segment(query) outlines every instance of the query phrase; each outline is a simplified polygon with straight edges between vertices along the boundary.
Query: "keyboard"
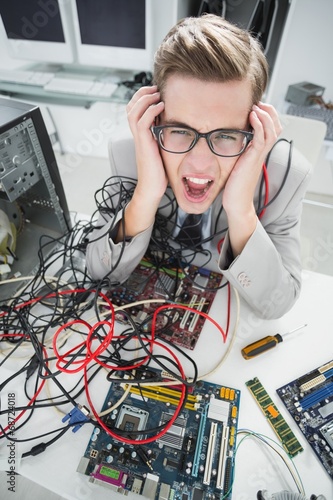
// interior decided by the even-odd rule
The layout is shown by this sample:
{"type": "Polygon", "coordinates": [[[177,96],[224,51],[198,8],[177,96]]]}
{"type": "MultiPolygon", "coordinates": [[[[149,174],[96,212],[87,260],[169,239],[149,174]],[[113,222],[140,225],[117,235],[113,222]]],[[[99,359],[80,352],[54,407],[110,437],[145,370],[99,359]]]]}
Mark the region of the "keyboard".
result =
{"type": "Polygon", "coordinates": [[[83,95],[101,97],[110,97],[117,88],[117,84],[113,83],[109,83],[90,80],[86,80],[71,78],[55,77],[44,86],[44,90],[51,92],[57,92],[71,94],[83,95]]]}
{"type": "Polygon", "coordinates": [[[0,70],[0,82],[35,86],[39,87],[48,92],[72,94],[81,95],[85,95],[93,97],[110,97],[117,88],[119,86],[115,83],[103,82],[90,79],[74,78],[59,76],[55,73],[49,72],[30,71],[24,70],[0,70]]]}
{"type": "Polygon", "coordinates": [[[0,81],[5,82],[17,84],[21,84],[37,86],[44,87],[48,82],[54,78],[55,74],[51,72],[26,71],[24,70],[4,70],[0,69],[0,81]]]}
{"type": "Polygon", "coordinates": [[[287,114],[313,119],[319,120],[325,122],[327,126],[327,129],[325,139],[333,142],[333,110],[319,107],[311,106],[294,105],[290,105],[287,110],[287,114]]]}

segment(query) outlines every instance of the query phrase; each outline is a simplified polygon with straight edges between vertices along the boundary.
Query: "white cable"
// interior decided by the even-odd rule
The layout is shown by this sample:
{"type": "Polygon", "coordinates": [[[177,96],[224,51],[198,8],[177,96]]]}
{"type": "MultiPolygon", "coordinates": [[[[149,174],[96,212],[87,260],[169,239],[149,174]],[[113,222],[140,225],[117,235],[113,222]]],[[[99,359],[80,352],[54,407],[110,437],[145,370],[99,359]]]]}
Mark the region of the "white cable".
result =
{"type": "Polygon", "coordinates": [[[236,453],[241,443],[242,443],[245,438],[249,437],[253,437],[264,443],[265,445],[269,446],[272,450],[278,454],[288,469],[293,479],[300,494],[306,495],[305,493],[300,476],[296,467],[293,461],[281,445],[269,437],[255,432],[247,429],[241,429],[237,431],[237,435],[241,434],[245,434],[245,436],[237,445],[236,453]],[[285,457],[287,457],[292,464],[294,468],[293,470],[285,457]]]}
{"type": "Polygon", "coordinates": [[[236,334],[238,327],[240,315],[240,301],[238,292],[233,286],[232,289],[234,293],[236,301],[236,317],[234,326],[230,337],[230,341],[228,347],[223,356],[215,368],[214,368],[210,371],[198,377],[198,380],[204,380],[209,377],[213,375],[216,371],[220,369],[221,366],[225,361],[230,353],[233,346],[236,338],[236,334]]]}

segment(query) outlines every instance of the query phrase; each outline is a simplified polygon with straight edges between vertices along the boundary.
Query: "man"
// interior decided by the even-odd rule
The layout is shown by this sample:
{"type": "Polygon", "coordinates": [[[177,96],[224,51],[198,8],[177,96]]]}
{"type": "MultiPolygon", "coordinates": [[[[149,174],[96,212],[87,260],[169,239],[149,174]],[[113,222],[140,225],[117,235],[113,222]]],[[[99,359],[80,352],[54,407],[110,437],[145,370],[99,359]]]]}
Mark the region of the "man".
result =
{"type": "MultiPolygon", "coordinates": [[[[100,279],[107,276],[112,281],[123,281],[129,276],[144,254],[149,244],[155,219],[167,188],[172,190],[178,204],[173,233],[177,241],[177,232],[188,214],[201,214],[202,248],[214,253],[212,261],[255,311],[258,315],[268,318],[281,316],[293,305],[300,292],[301,276],[299,231],[302,199],[306,190],[310,169],[308,162],[295,151],[292,155],[288,141],[276,141],[282,129],[274,107],[260,102],[268,79],[267,62],[257,41],[247,32],[214,15],[206,15],[201,17],[182,20],[169,32],[156,53],[154,68],[154,86],[141,88],[127,105],[128,121],[135,143],[137,183],[132,196],[124,209],[103,216],[105,224],[94,232],[87,250],[87,266],[93,278],[100,279]],[[263,164],[267,162],[266,184],[263,188],[263,164]]],[[[201,247],[192,240],[194,249],[201,247]]]]}

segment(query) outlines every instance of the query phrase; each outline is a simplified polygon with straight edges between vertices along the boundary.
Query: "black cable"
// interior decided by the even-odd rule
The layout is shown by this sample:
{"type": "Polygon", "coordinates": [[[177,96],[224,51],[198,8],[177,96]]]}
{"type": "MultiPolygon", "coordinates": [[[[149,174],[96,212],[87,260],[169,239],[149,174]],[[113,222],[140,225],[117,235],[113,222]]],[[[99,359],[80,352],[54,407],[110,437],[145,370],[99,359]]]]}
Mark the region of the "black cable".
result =
{"type": "Polygon", "coordinates": [[[25,458],[29,456],[35,456],[45,451],[47,447],[48,447],[53,444],[65,434],[70,428],[70,426],[67,426],[62,429],[56,437],[45,443],[40,443],[36,445],[28,452],[26,452],[22,454],[22,458],[25,458]]]}
{"type": "MultiPolygon", "coordinates": [[[[258,206],[257,213],[258,214],[263,210],[264,210],[274,202],[280,194],[286,182],[290,172],[292,160],[293,141],[289,141],[286,139],[282,138],[278,140],[270,151],[267,157],[266,162],[267,170],[269,166],[270,155],[271,157],[272,152],[279,142],[286,142],[290,144],[289,150],[286,170],[279,188],[273,197],[265,204],[261,206],[258,206]]],[[[263,178],[260,187],[260,193],[262,193],[263,185],[263,178]]]]}
{"type": "MultiPolygon", "coordinates": [[[[8,360],[21,345],[26,339],[26,337],[22,337],[18,339],[13,348],[3,359],[0,363],[0,367],[8,360]]],[[[2,385],[1,383],[0,386],[0,390],[1,392],[2,385]]],[[[10,341],[10,338],[6,339],[6,340],[10,341]]]]}
{"type": "MultiPolygon", "coordinates": [[[[78,223],[61,238],[41,237],[38,254],[40,262],[35,277],[23,286],[17,296],[4,300],[0,317],[0,327],[4,333],[19,335],[5,339],[14,346],[10,353],[2,361],[2,365],[7,363],[13,353],[20,347],[28,343],[34,348],[34,354],[30,360],[2,384],[7,384],[26,371],[28,377],[24,389],[28,398],[28,381],[34,375],[35,393],[42,379],[52,379],[61,392],[51,401],[39,397],[29,406],[21,408],[27,410],[30,418],[37,409],[71,403],[75,405],[78,396],[84,392],[83,377],[70,389],[63,387],[59,380],[60,370],[54,371],[46,366],[54,357],[46,358],[42,350],[50,335],[50,328],[56,328],[68,322],[69,318],[79,318],[88,307],[95,310],[96,315],[100,320],[101,310],[98,303],[99,293],[112,285],[112,271],[119,265],[126,243],[123,238],[121,255],[116,265],[103,280],[93,281],[85,270],[76,265],[75,259],[78,254],[84,258],[83,251],[87,244],[87,234],[90,240],[94,241],[95,222],[90,221],[85,224],[78,223]],[[83,292],[76,292],[65,295],[60,293],[68,288],[60,281],[67,276],[67,267],[74,290],[83,288],[83,292]],[[57,277],[55,283],[55,292],[45,277],[52,273],[53,266],[58,269],[67,264],[57,277]],[[52,304],[42,306],[41,299],[35,300],[40,290],[44,290],[44,303],[49,291],[54,295],[52,304]],[[44,312],[40,314],[40,307],[44,307],[44,312]],[[82,304],[87,298],[89,303],[82,304]]],[[[146,361],[147,368],[152,361],[187,387],[197,380],[197,368],[192,359],[177,346],[172,345],[192,363],[194,375],[193,382],[183,380],[179,373],[178,363],[168,357],[150,352],[151,345],[147,328],[151,317],[137,326],[130,313],[122,312],[130,327],[119,339],[115,339],[99,358],[100,361],[122,369],[128,365],[123,353],[135,352],[138,361],[146,361]],[[138,338],[139,348],[131,345],[132,338],[138,338]]],[[[173,194],[168,189],[156,217],[148,253],[155,266],[154,272],[163,272],[164,267],[172,266],[182,271],[192,262],[197,252],[197,248],[187,249],[188,255],[185,262],[180,248],[172,247],[172,234],[176,219],[178,206],[173,194]],[[162,208],[168,215],[161,213],[162,208]]],[[[121,213],[131,198],[136,184],[136,179],[113,177],[106,182],[96,197],[100,218],[106,222],[121,213]]],[[[43,451],[67,431],[62,429],[55,438],[32,449],[30,455],[43,451]]],[[[291,166],[291,147],[290,149],[287,168],[280,188],[266,206],[274,202],[286,182],[291,166]]],[[[225,233],[226,228],[216,231],[223,209],[221,205],[215,225],[215,233],[203,241],[208,242],[217,235],[225,233]]],[[[84,356],[84,352],[79,350],[67,357],[68,365],[84,356]]],[[[101,341],[105,334],[103,327],[94,334],[94,339],[101,341]]],[[[263,184],[260,188],[258,211],[263,210],[262,201],[263,184]]],[[[89,382],[99,373],[102,367],[98,366],[89,376],[89,382]]],[[[163,328],[158,327],[155,333],[158,338],[163,334],[163,328]]],[[[174,277],[177,285],[181,278],[179,270],[174,277]]],[[[207,256],[208,263],[212,255],[206,251],[201,252],[207,256]]],[[[28,419],[24,419],[17,428],[22,428],[28,419]]],[[[123,234],[125,226],[125,219],[122,215],[123,234]]],[[[100,238],[105,237],[106,232],[102,230],[100,238]]],[[[267,157],[267,166],[269,166],[270,153],[267,157]]],[[[112,222],[109,230],[116,229],[112,222]]],[[[9,410],[2,410],[1,414],[9,410]]],[[[206,288],[196,284],[200,288],[206,288]]]]}

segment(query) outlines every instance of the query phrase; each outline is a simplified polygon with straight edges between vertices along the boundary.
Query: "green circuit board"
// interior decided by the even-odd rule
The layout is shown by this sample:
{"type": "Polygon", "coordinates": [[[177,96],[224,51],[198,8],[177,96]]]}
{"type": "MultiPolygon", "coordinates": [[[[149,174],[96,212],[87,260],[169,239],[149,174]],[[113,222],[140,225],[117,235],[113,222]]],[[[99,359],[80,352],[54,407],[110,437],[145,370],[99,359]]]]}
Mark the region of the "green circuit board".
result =
{"type": "Polygon", "coordinates": [[[262,385],[258,378],[255,378],[245,383],[248,387],[277,436],[290,457],[293,457],[303,450],[303,449],[293,432],[262,385]]]}

